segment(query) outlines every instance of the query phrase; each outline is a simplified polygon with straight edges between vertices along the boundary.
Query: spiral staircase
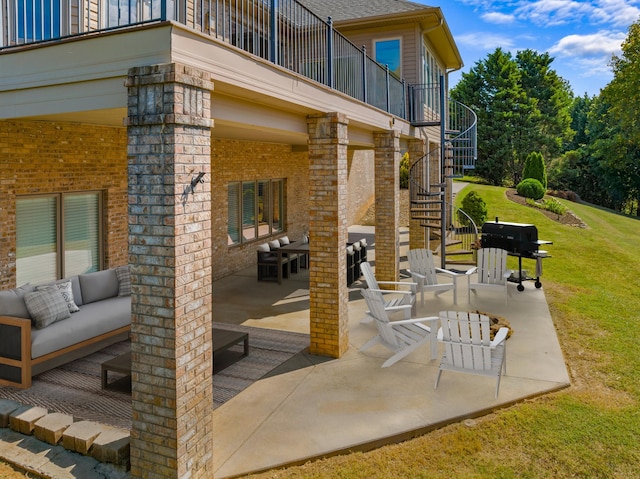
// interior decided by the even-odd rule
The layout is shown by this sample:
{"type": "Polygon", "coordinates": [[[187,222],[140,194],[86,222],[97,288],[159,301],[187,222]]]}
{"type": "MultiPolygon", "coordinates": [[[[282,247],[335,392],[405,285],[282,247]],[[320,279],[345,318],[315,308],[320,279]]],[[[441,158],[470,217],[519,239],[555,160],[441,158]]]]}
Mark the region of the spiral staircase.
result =
{"type": "Polygon", "coordinates": [[[435,251],[446,252],[440,255],[443,268],[446,263],[475,264],[475,249],[478,239],[478,230],[472,219],[463,211],[453,206],[452,180],[463,176],[469,170],[474,168],[477,155],[476,129],[477,121],[475,113],[468,107],[454,100],[445,101],[444,80],[442,76],[438,84],[424,85],[411,85],[409,90],[411,122],[413,126],[425,129],[427,134],[439,131],[441,142],[412,164],[409,173],[410,217],[426,229],[426,236],[429,240],[429,247],[435,251]]]}

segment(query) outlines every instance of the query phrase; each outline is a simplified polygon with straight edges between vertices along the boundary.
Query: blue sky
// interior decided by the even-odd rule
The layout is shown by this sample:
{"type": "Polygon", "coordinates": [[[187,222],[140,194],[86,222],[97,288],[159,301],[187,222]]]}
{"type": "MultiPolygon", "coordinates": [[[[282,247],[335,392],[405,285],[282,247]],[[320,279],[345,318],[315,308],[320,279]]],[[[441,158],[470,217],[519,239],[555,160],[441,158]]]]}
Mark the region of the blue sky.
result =
{"type": "MultiPolygon", "coordinates": [[[[608,65],[612,54],[620,54],[620,47],[628,32],[628,27],[640,17],[640,0],[598,0],[588,1],[566,0],[522,0],[502,1],[480,0],[412,0],[418,3],[441,7],[464,62],[461,72],[468,72],[478,61],[483,60],[498,47],[513,54],[520,50],[531,49],[540,52],[548,52],[554,59],[551,66],[560,76],[569,81],[571,88],[576,95],[596,95],[614,77],[608,65]]],[[[459,71],[450,75],[450,86],[455,85],[462,75],[459,71]]]]}

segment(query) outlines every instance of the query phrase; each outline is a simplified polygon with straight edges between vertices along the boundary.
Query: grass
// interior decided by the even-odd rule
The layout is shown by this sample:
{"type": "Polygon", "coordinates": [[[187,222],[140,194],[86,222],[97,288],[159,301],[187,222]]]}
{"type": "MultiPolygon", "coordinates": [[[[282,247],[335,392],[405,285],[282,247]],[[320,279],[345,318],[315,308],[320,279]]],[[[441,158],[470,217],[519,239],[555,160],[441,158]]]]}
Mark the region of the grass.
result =
{"type": "Polygon", "coordinates": [[[506,199],[503,188],[475,184],[469,187],[475,189],[487,203],[490,218],[536,224],[540,238],[553,241],[549,248],[552,258],[545,261],[543,280],[545,292],[572,380],[572,386],[559,392],[524,402],[473,421],[451,425],[405,443],[383,447],[374,451],[330,458],[283,470],[251,476],[257,478],[452,478],[621,478],[640,477],[640,291],[638,243],[640,236],[640,221],[601,209],[560,200],[587,224],[587,228],[576,228],[556,223],[534,208],[515,204],[506,199]]]}

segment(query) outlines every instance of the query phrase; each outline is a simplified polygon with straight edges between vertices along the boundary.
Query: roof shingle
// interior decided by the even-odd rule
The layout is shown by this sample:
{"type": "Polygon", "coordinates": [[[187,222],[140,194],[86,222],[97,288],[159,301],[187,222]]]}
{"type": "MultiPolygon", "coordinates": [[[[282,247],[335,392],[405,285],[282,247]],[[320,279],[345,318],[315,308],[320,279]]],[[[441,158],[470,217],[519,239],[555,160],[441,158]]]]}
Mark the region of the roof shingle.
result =
{"type": "Polygon", "coordinates": [[[297,0],[303,5],[320,17],[325,20],[330,16],[334,22],[353,20],[415,11],[428,9],[433,7],[403,0],[297,0]]]}

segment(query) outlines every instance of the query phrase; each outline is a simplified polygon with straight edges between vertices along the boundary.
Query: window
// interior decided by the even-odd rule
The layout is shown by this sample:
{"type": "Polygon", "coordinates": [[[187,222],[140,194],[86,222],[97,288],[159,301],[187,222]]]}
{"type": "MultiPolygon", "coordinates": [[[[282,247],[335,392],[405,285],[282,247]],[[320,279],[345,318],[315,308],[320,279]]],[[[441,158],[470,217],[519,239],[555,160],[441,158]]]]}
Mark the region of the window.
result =
{"type": "Polygon", "coordinates": [[[266,180],[235,182],[229,183],[228,190],[228,245],[237,245],[274,234],[283,230],[284,204],[284,180],[266,180]]]}
{"type": "Polygon", "coordinates": [[[29,282],[51,281],[101,269],[102,265],[101,238],[101,196],[99,192],[71,193],[18,198],[16,203],[17,285],[29,282]]]}
{"type": "Polygon", "coordinates": [[[387,65],[390,72],[395,74],[397,78],[401,78],[401,43],[400,39],[387,40],[375,41],[374,45],[375,51],[375,60],[382,65],[387,65]]]}

